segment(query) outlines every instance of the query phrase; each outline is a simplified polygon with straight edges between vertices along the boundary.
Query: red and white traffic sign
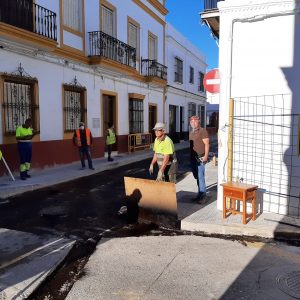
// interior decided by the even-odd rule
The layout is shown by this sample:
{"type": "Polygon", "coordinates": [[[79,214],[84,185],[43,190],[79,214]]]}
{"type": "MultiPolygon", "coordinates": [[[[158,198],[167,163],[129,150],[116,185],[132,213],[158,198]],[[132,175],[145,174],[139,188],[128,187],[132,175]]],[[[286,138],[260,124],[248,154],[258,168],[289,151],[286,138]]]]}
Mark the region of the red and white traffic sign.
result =
{"type": "Polygon", "coordinates": [[[205,74],[203,81],[204,86],[206,91],[207,91],[213,94],[221,92],[220,91],[220,80],[219,71],[218,69],[214,69],[205,74]]]}

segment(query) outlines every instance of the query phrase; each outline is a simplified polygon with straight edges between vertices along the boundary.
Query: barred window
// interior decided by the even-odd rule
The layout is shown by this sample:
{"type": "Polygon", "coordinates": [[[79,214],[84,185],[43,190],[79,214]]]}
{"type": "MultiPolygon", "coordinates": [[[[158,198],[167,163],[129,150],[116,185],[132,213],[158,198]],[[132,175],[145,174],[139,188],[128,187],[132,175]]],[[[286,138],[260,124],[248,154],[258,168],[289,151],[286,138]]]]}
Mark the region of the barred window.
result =
{"type": "Polygon", "coordinates": [[[204,74],[201,72],[199,72],[198,79],[198,91],[204,92],[204,83],[203,85],[204,74]]]}
{"type": "Polygon", "coordinates": [[[191,116],[195,116],[196,114],[196,104],[194,103],[190,103],[192,102],[188,103],[188,118],[189,120],[191,116]]]}
{"type": "Polygon", "coordinates": [[[144,129],[143,113],[144,111],[143,104],[143,100],[139,99],[130,98],[129,101],[129,132],[130,134],[139,133],[143,133],[144,129]]]}
{"type": "Polygon", "coordinates": [[[81,32],[82,32],[82,8],[83,10],[82,4],[82,0],[64,0],[62,1],[63,7],[63,24],[68,27],[76,31],[81,32]]]}
{"type": "Polygon", "coordinates": [[[85,97],[85,88],[76,86],[66,85],[64,87],[64,131],[67,132],[73,131],[78,128],[79,122],[86,122],[86,113],[87,111],[85,97]]]}
{"type": "Polygon", "coordinates": [[[194,68],[190,66],[190,70],[189,83],[194,84],[194,68]]]}
{"type": "Polygon", "coordinates": [[[4,135],[14,135],[17,127],[25,123],[26,118],[31,118],[33,127],[37,131],[39,131],[39,108],[37,100],[34,93],[37,82],[30,80],[28,81],[20,79],[5,79],[3,87],[4,91],[3,105],[4,135]]]}
{"type": "Polygon", "coordinates": [[[176,82],[183,83],[183,61],[177,57],[175,57],[175,77],[174,81],[176,82]]]}

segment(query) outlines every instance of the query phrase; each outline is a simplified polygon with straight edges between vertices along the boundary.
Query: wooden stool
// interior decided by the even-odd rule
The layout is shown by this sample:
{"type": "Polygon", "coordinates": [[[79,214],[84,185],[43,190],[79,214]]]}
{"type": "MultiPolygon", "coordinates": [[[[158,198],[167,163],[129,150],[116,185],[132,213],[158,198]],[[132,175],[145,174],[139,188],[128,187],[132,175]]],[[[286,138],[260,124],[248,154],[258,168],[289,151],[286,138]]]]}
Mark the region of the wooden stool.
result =
{"type": "Polygon", "coordinates": [[[228,182],[220,184],[223,186],[223,218],[226,219],[227,217],[227,213],[234,214],[243,214],[243,224],[246,224],[246,217],[252,217],[252,220],[256,220],[256,191],[259,186],[246,184],[245,183],[228,182]],[[252,206],[252,214],[247,214],[247,209],[246,204],[250,199],[252,206]],[[237,201],[243,201],[243,211],[241,212],[237,210],[237,201]],[[228,209],[226,206],[226,198],[229,198],[230,202],[230,206],[228,209]]]}

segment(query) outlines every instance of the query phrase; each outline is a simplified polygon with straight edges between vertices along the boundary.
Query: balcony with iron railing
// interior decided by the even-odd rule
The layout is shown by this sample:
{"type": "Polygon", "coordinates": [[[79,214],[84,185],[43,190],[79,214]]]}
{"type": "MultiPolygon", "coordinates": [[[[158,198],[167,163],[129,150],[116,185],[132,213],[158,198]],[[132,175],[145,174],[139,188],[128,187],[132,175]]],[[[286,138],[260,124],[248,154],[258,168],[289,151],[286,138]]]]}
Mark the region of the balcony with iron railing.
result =
{"type": "Polygon", "coordinates": [[[204,21],[206,25],[208,25],[213,34],[216,38],[219,38],[219,17],[218,2],[225,1],[223,0],[204,0],[204,10],[201,14],[201,18],[203,22],[204,21]]]}
{"type": "Polygon", "coordinates": [[[217,3],[221,1],[225,1],[223,0],[204,0],[204,10],[212,10],[217,9],[217,3]]]}
{"type": "Polygon", "coordinates": [[[94,31],[89,33],[89,57],[93,58],[95,57],[108,59],[113,61],[130,67],[136,69],[136,49],[121,41],[116,38],[109,35],[101,31],[94,31]]]}
{"type": "Polygon", "coordinates": [[[56,17],[56,13],[37,4],[28,2],[25,1],[18,5],[19,2],[12,0],[0,0],[0,22],[28,31],[55,41],[57,40],[57,32],[56,17]]]}
{"type": "Polygon", "coordinates": [[[146,59],[142,59],[141,62],[141,71],[142,75],[150,79],[152,78],[153,79],[157,78],[157,79],[166,81],[167,79],[167,67],[159,63],[155,60],[146,59]]]}

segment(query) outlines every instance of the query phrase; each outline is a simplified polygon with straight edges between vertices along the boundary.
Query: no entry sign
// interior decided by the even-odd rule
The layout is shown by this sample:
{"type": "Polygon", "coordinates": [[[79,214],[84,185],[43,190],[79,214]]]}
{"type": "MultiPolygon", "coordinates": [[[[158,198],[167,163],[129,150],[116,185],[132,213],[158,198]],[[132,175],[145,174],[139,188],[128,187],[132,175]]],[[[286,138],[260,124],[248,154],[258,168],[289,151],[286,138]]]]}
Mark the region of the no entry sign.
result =
{"type": "Polygon", "coordinates": [[[220,91],[220,80],[219,71],[218,69],[214,69],[205,74],[203,81],[204,86],[206,91],[207,91],[213,94],[221,92],[220,91]]]}

